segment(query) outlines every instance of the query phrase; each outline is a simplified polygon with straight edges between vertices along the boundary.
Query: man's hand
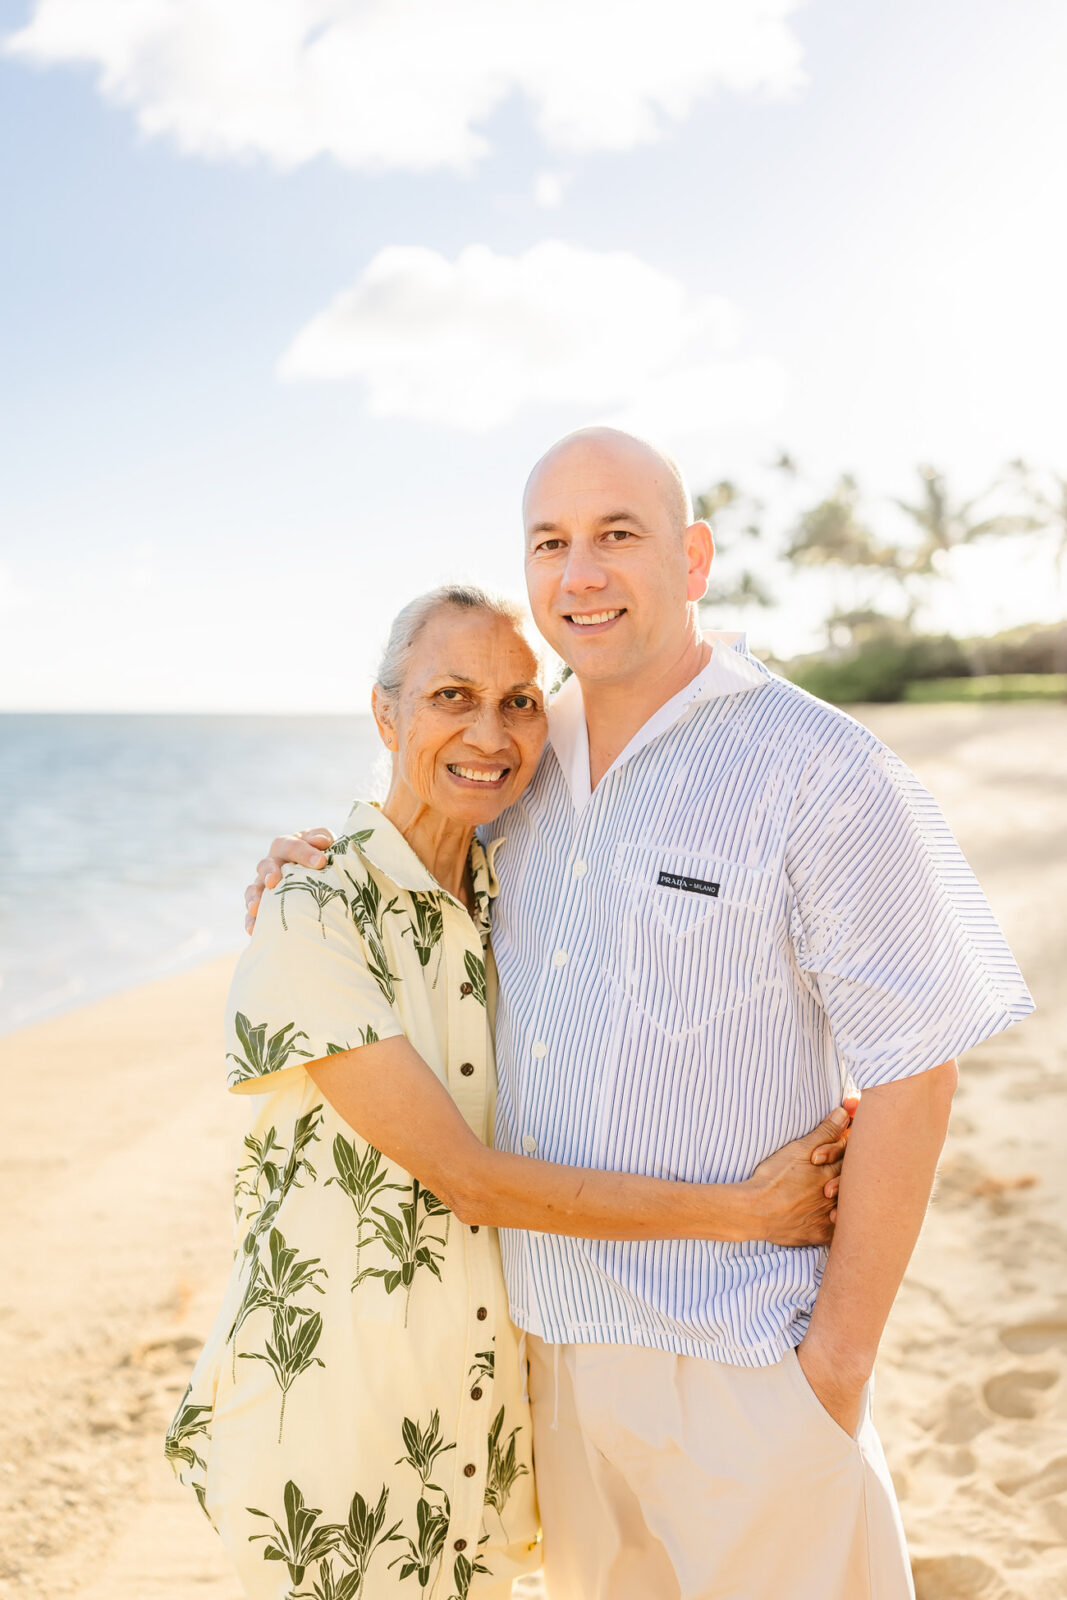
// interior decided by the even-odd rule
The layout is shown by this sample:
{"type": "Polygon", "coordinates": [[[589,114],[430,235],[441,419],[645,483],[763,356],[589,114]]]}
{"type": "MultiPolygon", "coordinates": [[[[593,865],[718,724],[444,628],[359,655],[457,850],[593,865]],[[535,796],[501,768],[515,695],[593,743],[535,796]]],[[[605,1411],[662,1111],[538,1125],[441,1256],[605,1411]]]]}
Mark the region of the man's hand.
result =
{"type": "Polygon", "coordinates": [[[828,1243],[833,1235],[837,1195],[850,1118],[848,1108],[838,1106],[814,1131],[786,1145],[760,1163],[746,1183],[754,1213],[753,1231],[748,1236],[781,1245],[796,1246],[828,1243]]]}
{"type": "Polygon", "coordinates": [[[318,828],[278,837],[271,843],[269,855],[258,863],[255,882],[247,887],[245,893],[246,914],[245,923],[246,932],[252,933],[264,889],[275,887],[281,880],[283,866],[289,862],[313,869],[322,869],[328,864],[324,852],[335,841],[329,829],[318,828]]]}
{"type": "Polygon", "coordinates": [[[832,1419],[849,1435],[854,1437],[859,1425],[863,1388],[870,1374],[848,1373],[827,1359],[816,1345],[804,1339],[796,1349],[796,1355],[804,1376],[815,1397],[832,1419]]]}

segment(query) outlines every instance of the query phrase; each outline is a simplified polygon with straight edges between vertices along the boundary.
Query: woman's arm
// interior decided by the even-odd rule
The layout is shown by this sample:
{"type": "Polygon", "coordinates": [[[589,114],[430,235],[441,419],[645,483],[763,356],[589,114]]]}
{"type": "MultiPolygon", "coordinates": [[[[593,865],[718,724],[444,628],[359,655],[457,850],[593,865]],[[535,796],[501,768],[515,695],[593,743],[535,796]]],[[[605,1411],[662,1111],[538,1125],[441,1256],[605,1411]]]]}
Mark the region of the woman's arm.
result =
{"type": "Polygon", "coordinates": [[[396,1037],[308,1063],[307,1072],[337,1112],[360,1136],[430,1188],[463,1222],[604,1239],[704,1238],[732,1241],[760,1239],[783,1245],[823,1244],[830,1239],[847,1113],[840,1109],[809,1135],[786,1146],[759,1166],[747,1181],[735,1184],[694,1184],[561,1165],[489,1149],[472,1133],[445,1087],[406,1039],[396,1037]],[[812,1164],[817,1150],[823,1164],[812,1164]]]}

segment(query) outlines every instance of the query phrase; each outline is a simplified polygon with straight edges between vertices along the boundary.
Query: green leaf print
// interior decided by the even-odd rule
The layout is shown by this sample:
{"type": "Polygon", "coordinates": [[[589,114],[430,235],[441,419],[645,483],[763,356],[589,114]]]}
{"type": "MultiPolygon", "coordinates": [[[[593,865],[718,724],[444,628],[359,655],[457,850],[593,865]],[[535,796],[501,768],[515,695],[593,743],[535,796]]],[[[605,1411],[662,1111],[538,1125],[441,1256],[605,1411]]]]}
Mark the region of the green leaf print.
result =
{"type": "Polygon", "coordinates": [[[231,1085],[281,1070],[292,1056],[303,1059],[311,1059],[311,1052],[300,1049],[295,1041],[309,1037],[305,1032],[296,1030],[295,1022],[287,1023],[267,1039],[267,1022],[253,1025],[243,1013],[237,1012],[234,1021],[235,1031],[244,1052],[243,1057],[231,1052],[227,1052],[227,1059],[234,1061],[236,1070],[230,1074],[231,1085]]]}
{"type": "Polygon", "coordinates": [[[371,1146],[366,1146],[361,1157],[357,1152],[356,1140],[348,1141],[339,1133],[333,1142],[333,1153],[336,1175],[326,1180],[326,1187],[335,1182],[347,1194],[355,1209],[357,1222],[356,1236],[357,1280],[361,1269],[361,1253],[365,1241],[364,1228],[376,1226],[369,1221],[371,1202],[387,1191],[408,1192],[409,1185],[388,1182],[381,1152],[371,1146]]]}
{"type": "Polygon", "coordinates": [[[301,1187],[301,1179],[305,1174],[314,1181],[317,1177],[316,1169],[306,1155],[308,1148],[318,1140],[323,1118],[323,1108],[321,1103],[298,1118],[294,1126],[292,1147],[288,1150],[279,1142],[275,1127],[269,1128],[261,1140],[247,1135],[243,1144],[251,1159],[237,1169],[234,1197],[236,1210],[240,1215],[240,1196],[248,1196],[250,1204],[249,1215],[250,1226],[243,1247],[246,1254],[252,1254],[260,1236],[272,1226],[282,1203],[290,1189],[301,1187]]]}
{"type": "Polygon", "coordinates": [[[347,899],[342,889],[331,885],[323,878],[308,878],[292,877],[283,881],[277,890],[283,931],[288,931],[285,913],[285,895],[295,892],[307,892],[315,902],[320,929],[324,942],[327,936],[322,915],[326,907],[333,899],[340,898],[347,908],[347,899]]]}
{"type": "Polygon", "coordinates": [[[319,1565],[312,1590],[292,1591],[292,1600],[357,1600],[362,1593],[362,1583],[358,1574],[350,1571],[337,1576],[330,1561],[322,1560],[319,1565]]]}
{"type": "Polygon", "coordinates": [[[476,1353],[476,1357],[469,1370],[469,1376],[477,1378],[484,1377],[493,1380],[495,1371],[495,1350],[489,1350],[476,1353]]]}
{"type": "Polygon", "coordinates": [[[375,1551],[383,1544],[398,1539],[401,1522],[396,1520],[389,1529],[384,1528],[389,1491],[384,1483],[377,1503],[372,1509],[362,1495],[357,1492],[351,1502],[347,1523],[337,1527],[338,1542],[337,1549],[343,1561],[352,1567],[352,1575],[357,1581],[353,1594],[361,1597],[369,1565],[375,1551]]]}
{"type": "Polygon", "coordinates": [[[464,1554],[460,1554],[454,1563],[453,1574],[454,1593],[448,1600],[468,1600],[471,1583],[475,1573],[488,1574],[492,1571],[476,1554],[473,1562],[464,1554]]]}
{"type": "Polygon", "coordinates": [[[399,976],[390,971],[384,940],[384,920],[389,913],[400,914],[396,911],[398,896],[383,905],[380,891],[375,880],[368,875],[361,884],[344,868],[345,876],[351,885],[352,893],[348,900],[349,909],[364,941],[368,954],[368,968],[389,1005],[396,1004],[396,984],[400,981],[399,976]]]}
{"type": "MultiPolygon", "coordinates": [[[[375,1206],[371,1211],[379,1220],[372,1224],[374,1241],[382,1243],[397,1264],[394,1268],[365,1267],[352,1282],[352,1290],[368,1277],[382,1278],[387,1294],[403,1286],[406,1292],[405,1321],[406,1328],[413,1282],[418,1268],[426,1268],[440,1281],[441,1275],[438,1263],[444,1259],[443,1253],[430,1248],[435,1244],[444,1247],[443,1237],[425,1232],[426,1216],[420,1218],[419,1212],[426,1209],[426,1192],[416,1179],[412,1186],[412,1201],[399,1204],[399,1218],[375,1206]]],[[[441,1203],[430,1193],[429,1199],[437,1209],[441,1203]]]]}
{"type": "Polygon", "coordinates": [[[373,836],[374,829],[357,830],[350,834],[340,836],[327,850],[328,859],[332,862],[335,857],[346,853],[351,845],[355,845],[358,850],[373,836]]]}
{"type": "Polygon", "coordinates": [[[313,1353],[322,1334],[322,1318],[319,1312],[309,1312],[298,1307],[275,1313],[273,1321],[273,1333],[263,1352],[241,1352],[239,1359],[262,1360],[269,1366],[281,1392],[281,1399],[278,1442],[282,1440],[287,1396],[297,1378],[314,1365],[324,1367],[325,1363],[313,1353]]]}
{"type": "Polygon", "coordinates": [[[520,1429],[517,1425],[511,1431],[505,1443],[501,1443],[504,1421],[504,1410],[502,1406],[493,1421],[488,1437],[489,1451],[485,1504],[494,1507],[504,1529],[502,1513],[517,1480],[528,1473],[528,1466],[518,1463],[515,1439],[520,1429]]]}
{"type": "Polygon", "coordinates": [[[409,1534],[403,1538],[409,1549],[389,1563],[390,1569],[400,1563],[400,1578],[404,1579],[413,1574],[417,1575],[421,1590],[425,1592],[435,1567],[443,1552],[450,1516],[447,1496],[443,1507],[437,1507],[425,1498],[420,1498],[416,1510],[417,1535],[414,1540],[409,1534]]]}
{"type": "Polygon", "coordinates": [[[202,1510],[206,1511],[206,1461],[192,1446],[193,1439],[209,1442],[213,1407],[209,1405],[188,1404],[188,1397],[192,1387],[190,1383],[166,1434],[164,1444],[165,1457],[180,1476],[180,1467],[198,1470],[200,1476],[189,1480],[202,1510]]]}
{"type": "Polygon", "coordinates": [[[265,1262],[261,1250],[253,1256],[244,1293],[228,1335],[234,1372],[236,1372],[236,1334],[252,1314],[263,1309],[269,1310],[274,1318],[283,1315],[288,1322],[311,1315],[310,1309],[290,1304],[296,1296],[309,1288],[321,1294],[326,1293],[316,1280],[328,1276],[318,1257],[299,1260],[299,1251],[287,1245],[280,1231],[272,1229],[269,1238],[269,1261],[265,1262]]]}
{"type": "Polygon", "coordinates": [[[421,966],[427,968],[435,948],[438,953],[437,965],[433,981],[433,988],[437,985],[443,948],[444,918],[439,896],[433,892],[411,891],[410,897],[415,915],[414,921],[410,921],[404,931],[411,933],[415,950],[421,966]]]}
{"type": "Polygon", "coordinates": [[[468,950],[464,954],[464,964],[469,984],[461,986],[461,993],[466,994],[472,993],[474,997],[482,1006],[486,1006],[486,970],[484,960],[473,952],[468,950]]]}
{"type": "Polygon", "coordinates": [[[245,1508],[251,1515],[262,1518],[272,1524],[274,1532],[249,1535],[249,1542],[263,1539],[266,1543],[263,1555],[266,1561],[284,1561],[287,1565],[294,1588],[302,1582],[308,1566],[320,1560],[336,1547],[337,1530],[328,1524],[316,1528],[322,1509],[307,1506],[302,1493],[294,1481],[288,1480],[284,1492],[285,1526],[265,1512],[250,1506],[245,1508]]]}
{"type": "Polygon", "coordinates": [[[434,1410],[424,1430],[410,1418],[405,1418],[402,1425],[402,1436],[407,1451],[395,1464],[409,1464],[418,1474],[424,1490],[431,1489],[441,1493],[445,1492],[441,1486],[430,1481],[430,1475],[434,1470],[436,1460],[441,1455],[456,1448],[455,1443],[445,1443],[440,1434],[440,1416],[438,1410],[434,1410]]]}

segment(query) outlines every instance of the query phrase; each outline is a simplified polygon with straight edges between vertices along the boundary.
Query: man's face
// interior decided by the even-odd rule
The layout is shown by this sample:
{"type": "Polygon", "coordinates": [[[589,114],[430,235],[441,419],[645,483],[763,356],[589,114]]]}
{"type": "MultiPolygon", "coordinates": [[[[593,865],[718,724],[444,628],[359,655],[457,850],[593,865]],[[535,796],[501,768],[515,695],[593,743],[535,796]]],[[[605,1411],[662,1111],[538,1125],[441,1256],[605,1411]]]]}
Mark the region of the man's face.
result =
{"type": "Polygon", "coordinates": [[[705,524],[697,523],[682,531],[671,518],[670,501],[662,473],[646,451],[623,444],[577,441],[551,454],[530,479],[524,510],[526,578],[531,608],[541,634],[583,681],[622,682],[667,668],[684,649],[692,628],[687,604],[703,596],[711,557],[711,536],[705,524]]]}

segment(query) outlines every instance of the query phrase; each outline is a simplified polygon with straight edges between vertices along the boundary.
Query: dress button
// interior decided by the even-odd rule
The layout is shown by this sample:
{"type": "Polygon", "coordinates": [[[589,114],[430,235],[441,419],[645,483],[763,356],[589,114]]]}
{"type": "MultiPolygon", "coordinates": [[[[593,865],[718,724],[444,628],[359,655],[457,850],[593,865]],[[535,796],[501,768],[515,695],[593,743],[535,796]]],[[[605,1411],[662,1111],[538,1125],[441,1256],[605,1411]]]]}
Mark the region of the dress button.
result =
{"type": "Polygon", "coordinates": [[[466,1062],[461,1065],[460,1070],[461,1074],[466,1077],[473,1075],[475,1069],[472,1063],[466,1062]]]}
{"type": "Polygon", "coordinates": [[[481,1387],[475,1386],[470,1393],[471,1398],[476,1401],[481,1399],[483,1394],[481,1387]]]}
{"type": "Polygon", "coordinates": [[[463,1551],[467,1545],[467,1540],[460,1538],[454,1541],[454,1549],[457,1551],[463,1551]]]}
{"type": "Polygon", "coordinates": [[[522,1146],[523,1150],[530,1154],[535,1153],[538,1147],[537,1140],[533,1137],[528,1135],[523,1137],[522,1142],[522,1146]]]}
{"type": "Polygon", "coordinates": [[[482,1321],[486,1320],[488,1316],[488,1311],[486,1307],[482,1306],[477,1309],[476,1316],[478,1321],[482,1321]]]}
{"type": "Polygon", "coordinates": [[[582,877],[588,872],[588,864],[582,859],[576,859],[573,864],[572,870],[574,877],[582,877]]]}
{"type": "Polygon", "coordinates": [[[554,953],[552,960],[552,965],[558,969],[566,965],[569,958],[567,951],[560,949],[554,953]]]}
{"type": "Polygon", "coordinates": [[[460,986],[460,994],[464,997],[470,996],[473,992],[473,987],[472,983],[468,981],[464,981],[460,986]]]}
{"type": "Polygon", "coordinates": [[[469,1231],[473,1234],[477,1234],[479,1231],[480,1225],[470,1225],[470,1229],[469,1231]]]}
{"type": "Polygon", "coordinates": [[[477,1468],[474,1463],[469,1463],[463,1468],[464,1476],[469,1478],[474,1476],[476,1474],[477,1468]]]}
{"type": "Polygon", "coordinates": [[[543,1059],[547,1054],[547,1044],[543,1041],[538,1040],[533,1044],[531,1053],[534,1059],[543,1059]]]}

